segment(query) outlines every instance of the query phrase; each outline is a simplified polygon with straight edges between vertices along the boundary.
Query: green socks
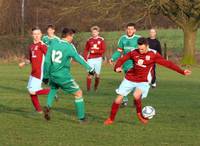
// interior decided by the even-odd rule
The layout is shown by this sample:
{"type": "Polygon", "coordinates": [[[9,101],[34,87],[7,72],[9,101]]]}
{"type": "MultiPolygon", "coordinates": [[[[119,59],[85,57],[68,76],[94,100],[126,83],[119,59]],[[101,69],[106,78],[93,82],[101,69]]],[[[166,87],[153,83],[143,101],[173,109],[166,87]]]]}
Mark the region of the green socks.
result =
{"type": "Polygon", "coordinates": [[[75,106],[78,119],[81,119],[85,118],[85,110],[84,101],[82,97],[81,98],[75,99],[75,106]]]}
{"type": "Polygon", "coordinates": [[[47,105],[48,107],[52,107],[53,103],[55,99],[55,94],[56,96],[57,89],[51,89],[48,95],[47,100],[47,105]]]}
{"type": "Polygon", "coordinates": [[[128,96],[124,96],[123,98],[123,102],[128,102],[128,96]]]}

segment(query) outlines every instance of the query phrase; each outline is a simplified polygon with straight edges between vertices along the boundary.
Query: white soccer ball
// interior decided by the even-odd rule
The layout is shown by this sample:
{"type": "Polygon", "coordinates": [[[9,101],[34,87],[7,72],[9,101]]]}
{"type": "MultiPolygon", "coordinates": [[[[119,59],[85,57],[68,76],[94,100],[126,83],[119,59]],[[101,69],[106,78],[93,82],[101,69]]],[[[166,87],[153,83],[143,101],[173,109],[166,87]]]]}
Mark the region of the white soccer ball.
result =
{"type": "Polygon", "coordinates": [[[142,113],[143,117],[147,118],[148,119],[152,119],[155,114],[155,109],[151,106],[146,106],[142,109],[142,113]]]}

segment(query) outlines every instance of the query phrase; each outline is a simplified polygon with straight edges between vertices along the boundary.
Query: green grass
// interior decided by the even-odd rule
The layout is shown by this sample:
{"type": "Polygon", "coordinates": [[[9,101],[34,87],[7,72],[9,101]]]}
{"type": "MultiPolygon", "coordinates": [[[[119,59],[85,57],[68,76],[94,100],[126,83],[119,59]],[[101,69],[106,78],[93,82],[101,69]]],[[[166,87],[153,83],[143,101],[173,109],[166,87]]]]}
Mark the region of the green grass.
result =
{"type": "MultiPolygon", "coordinates": [[[[26,48],[31,42],[32,41],[30,36],[26,36],[23,41],[21,40],[19,36],[13,36],[10,35],[6,36],[0,36],[0,58],[7,58],[11,56],[15,55],[19,56],[25,53],[26,49],[26,48]]],[[[159,29],[158,32],[158,38],[160,41],[163,48],[165,42],[167,45],[167,49],[172,52],[179,53],[177,54],[182,54],[183,44],[183,33],[181,29],[159,29]]],[[[105,38],[107,49],[106,56],[110,58],[111,53],[116,50],[119,38],[124,32],[117,31],[115,32],[102,32],[101,35],[105,38]]],[[[75,45],[80,53],[82,53],[86,42],[90,36],[90,33],[86,32],[79,32],[81,33],[77,33],[75,39],[74,38],[75,45]]],[[[148,30],[141,30],[137,32],[137,34],[143,36],[148,37],[148,30]]],[[[198,30],[196,46],[197,50],[200,50],[200,34],[198,30]]]]}
{"type": "MultiPolygon", "coordinates": [[[[83,68],[78,65],[73,65],[73,73],[74,77],[79,84],[83,91],[86,103],[87,115],[89,123],[83,126],[77,122],[74,110],[73,97],[70,95],[66,95],[59,91],[60,100],[54,103],[52,115],[52,120],[48,122],[44,120],[42,116],[35,113],[28,94],[26,88],[29,72],[29,66],[22,70],[18,69],[17,65],[13,64],[1,64],[0,67],[0,127],[0,146],[115,146],[200,146],[200,117],[199,110],[200,106],[199,97],[199,91],[200,83],[199,76],[200,68],[193,68],[193,74],[189,77],[185,77],[163,68],[159,67],[157,71],[158,73],[158,88],[151,90],[147,99],[143,101],[144,105],[151,105],[155,107],[156,111],[156,116],[152,119],[148,125],[142,125],[135,116],[135,111],[132,107],[132,103],[131,96],[129,97],[130,101],[128,107],[120,110],[116,118],[116,122],[112,125],[107,127],[103,125],[103,121],[107,118],[109,113],[111,104],[116,95],[115,91],[124,75],[114,73],[109,65],[104,65],[102,72],[102,80],[100,88],[97,93],[93,92],[89,93],[85,92],[85,77],[86,73],[83,68]]],[[[45,105],[46,97],[41,95],[40,100],[42,105],[45,105]]]]}

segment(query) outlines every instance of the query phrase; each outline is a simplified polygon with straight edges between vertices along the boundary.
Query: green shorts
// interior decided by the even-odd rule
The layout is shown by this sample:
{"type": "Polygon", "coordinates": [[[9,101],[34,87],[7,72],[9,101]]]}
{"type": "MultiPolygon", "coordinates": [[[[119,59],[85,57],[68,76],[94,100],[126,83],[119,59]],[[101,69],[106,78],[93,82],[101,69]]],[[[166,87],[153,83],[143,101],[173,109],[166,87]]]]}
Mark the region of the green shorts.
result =
{"type": "Polygon", "coordinates": [[[71,94],[75,93],[80,90],[79,85],[74,81],[76,80],[72,79],[70,80],[59,82],[50,81],[50,84],[49,84],[52,89],[59,89],[60,88],[64,91],[70,94],[71,94]]]}

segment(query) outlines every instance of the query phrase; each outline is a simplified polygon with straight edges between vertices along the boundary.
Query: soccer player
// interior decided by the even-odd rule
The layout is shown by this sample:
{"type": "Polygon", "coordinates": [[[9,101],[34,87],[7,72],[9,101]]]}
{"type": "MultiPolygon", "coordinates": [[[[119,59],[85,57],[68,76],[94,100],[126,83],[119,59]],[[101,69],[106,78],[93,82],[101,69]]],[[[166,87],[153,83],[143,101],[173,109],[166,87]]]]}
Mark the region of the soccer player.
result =
{"type": "Polygon", "coordinates": [[[60,38],[55,35],[55,26],[51,24],[47,26],[47,35],[45,35],[42,37],[42,41],[48,46],[50,46],[50,45],[53,40],[57,40],[57,42],[60,38]]]}
{"type": "MultiPolygon", "coordinates": [[[[104,38],[100,37],[99,34],[100,28],[98,26],[94,26],[92,27],[91,28],[91,32],[92,36],[86,43],[84,51],[84,57],[87,61],[90,66],[95,69],[96,74],[95,75],[95,79],[94,90],[96,91],[98,87],[100,80],[100,73],[102,62],[102,58],[104,53],[106,49],[105,42],[104,43],[104,38]]],[[[87,76],[87,91],[90,91],[91,87],[92,77],[89,73],[87,76]]]]}
{"type": "MultiPolygon", "coordinates": [[[[135,34],[136,32],[135,24],[133,23],[128,23],[126,27],[126,35],[122,35],[119,40],[118,43],[118,48],[116,52],[114,52],[114,53],[109,61],[111,65],[112,64],[113,66],[113,62],[114,62],[123,55],[124,55],[133,50],[137,48],[138,46],[137,42],[140,37],[140,36],[135,34]]],[[[131,69],[133,66],[133,62],[132,60],[128,60],[124,63],[123,68],[123,72],[126,74],[130,68],[131,69]]],[[[123,101],[121,105],[121,107],[124,107],[128,105],[128,96],[124,96],[123,101]]]]}
{"type": "Polygon", "coordinates": [[[78,62],[86,68],[90,75],[94,75],[95,73],[94,71],[81,56],[77,53],[76,49],[72,43],[73,37],[75,33],[74,29],[64,28],[62,32],[62,40],[58,41],[53,41],[50,47],[45,60],[44,78],[44,82],[50,81],[49,85],[50,85],[51,89],[49,95],[48,93],[47,101],[47,105],[45,109],[45,114],[44,116],[46,120],[50,120],[50,111],[54,101],[57,90],[60,88],[64,91],[68,93],[73,94],[75,98],[75,105],[77,113],[78,118],[81,122],[85,120],[85,113],[84,102],[81,89],[80,89],[78,85],[73,78],[70,72],[71,60],[71,58],[78,62]]]}
{"type": "Polygon", "coordinates": [[[192,71],[188,70],[183,70],[176,65],[171,62],[164,59],[157,51],[153,50],[148,47],[148,40],[145,38],[139,38],[138,41],[138,49],[132,51],[128,53],[118,60],[114,68],[115,72],[121,72],[122,70],[121,66],[128,60],[132,60],[134,63],[134,67],[129,70],[126,74],[125,78],[124,79],[121,83],[119,87],[116,91],[117,95],[117,97],[114,102],[113,102],[111,111],[110,116],[104,123],[105,125],[109,125],[113,123],[117,112],[124,96],[128,95],[129,93],[133,91],[134,101],[135,107],[136,105],[137,116],[140,121],[145,124],[148,123],[148,119],[144,118],[142,115],[142,104],[141,99],[147,97],[147,96],[149,89],[149,84],[151,81],[151,71],[155,63],[157,63],[168,68],[177,72],[184,75],[190,75],[192,71]]]}
{"type": "Polygon", "coordinates": [[[38,97],[38,95],[44,95],[48,94],[50,89],[42,89],[41,84],[42,84],[43,72],[43,66],[44,58],[46,54],[47,50],[47,46],[41,41],[42,34],[40,28],[36,27],[35,26],[32,30],[33,43],[28,47],[29,54],[27,58],[27,59],[19,64],[19,68],[20,66],[21,68],[25,66],[25,64],[30,63],[32,68],[31,74],[29,78],[28,86],[27,86],[33,105],[38,113],[42,113],[42,109],[39,102],[38,97]]]}
{"type": "MultiPolygon", "coordinates": [[[[159,53],[161,54],[159,55],[162,55],[162,51],[161,47],[160,42],[156,37],[157,37],[157,33],[155,29],[153,28],[152,27],[149,31],[149,36],[148,40],[149,44],[149,48],[150,48],[157,51],[159,53]]],[[[152,68],[153,75],[151,83],[152,88],[156,88],[156,66],[155,64],[153,70],[152,68]]]]}

